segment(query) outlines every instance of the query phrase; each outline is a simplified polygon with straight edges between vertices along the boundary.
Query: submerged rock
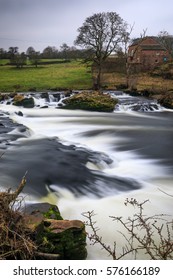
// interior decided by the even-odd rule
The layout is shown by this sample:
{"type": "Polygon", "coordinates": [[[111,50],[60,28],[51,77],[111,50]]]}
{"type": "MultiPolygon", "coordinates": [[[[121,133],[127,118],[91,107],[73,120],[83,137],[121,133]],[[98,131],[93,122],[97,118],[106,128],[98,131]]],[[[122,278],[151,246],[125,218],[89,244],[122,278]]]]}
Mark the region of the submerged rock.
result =
{"type": "Polygon", "coordinates": [[[62,218],[59,210],[57,206],[47,203],[33,203],[35,204],[31,204],[25,207],[24,212],[29,215],[33,215],[33,216],[42,218],[42,219],[46,218],[53,219],[61,220],[64,218],[62,218]]]}
{"type": "Polygon", "coordinates": [[[15,113],[19,116],[23,116],[23,113],[20,111],[16,112],[15,113]]]}

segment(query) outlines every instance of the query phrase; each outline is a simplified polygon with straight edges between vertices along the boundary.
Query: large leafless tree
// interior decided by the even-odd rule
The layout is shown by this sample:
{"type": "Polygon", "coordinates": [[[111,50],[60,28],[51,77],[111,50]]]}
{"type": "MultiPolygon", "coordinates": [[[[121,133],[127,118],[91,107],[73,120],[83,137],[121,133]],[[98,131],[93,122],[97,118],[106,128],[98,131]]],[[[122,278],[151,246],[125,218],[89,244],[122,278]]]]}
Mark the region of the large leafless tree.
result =
{"type": "Polygon", "coordinates": [[[75,44],[83,47],[88,50],[89,58],[96,64],[97,68],[97,76],[95,85],[99,89],[101,86],[101,73],[104,61],[106,60],[109,55],[119,49],[119,46],[123,39],[125,34],[127,33],[127,23],[115,12],[106,12],[108,13],[102,12],[104,13],[98,13],[91,16],[87,18],[83,24],[78,30],[79,33],[76,39],[75,44]]]}

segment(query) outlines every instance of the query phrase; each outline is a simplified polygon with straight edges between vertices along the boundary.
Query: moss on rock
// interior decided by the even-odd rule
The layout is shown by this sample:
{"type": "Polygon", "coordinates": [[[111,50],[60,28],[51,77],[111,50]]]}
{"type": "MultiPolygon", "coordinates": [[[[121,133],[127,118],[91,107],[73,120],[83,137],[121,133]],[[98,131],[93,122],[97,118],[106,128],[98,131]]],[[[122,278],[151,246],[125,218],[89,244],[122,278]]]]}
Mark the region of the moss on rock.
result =
{"type": "Polygon", "coordinates": [[[74,220],[75,221],[61,220],[57,220],[47,219],[44,224],[45,224],[44,230],[40,232],[37,236],[37,244],[40,250],[44,253],[59,254],[61,259],[72,260],[81,260],[86,259],[87,254],[86,247],[86,235],[85,228],[84,224],[80,221],[74,220]]]}
{"type": "Polygon", "coordinates": [[[13,101],[13,105],[18,106],[22,106],[26,108],[33,108],[35,104],[34,101],[35,100],[31,97],[29,98],[26,98],[22,95],[17,94],[16,96],[15,94],[13,101]]]}
{"type": "Polygon", "coordinates": [[[46,202],[44,203],[36,203],[28,205],[25,209],[25,213],[31,215],[35,217],[39,217],[43,219],[43,221],[46,217],[46,219],[50,219],[63,220],[63,219],[57,206],[46,202]]]}
{"type": "Polygon", "coordinates": [[[25,210],[26,215],[25,218],[25,222],[32,233],[32,237],[41,253],[46,254],[58,255],[58,258],[63,259],[75,260],[76,259],[86,259],[87,254],[86,245],[86,236],[85,227],[84,223],[78,220],[63,220],[57,206],[47,203],[36,203],[28,206],[25,210]]]}
{"type": "Polygon", "coordinates": [[[108,112],[112,112],[114,109],[118,101],[115,99],[111,98],[108,94],[105,94],[95,91],[91,92],[84,92],[76,94],[65,100],[64,99],[65,106],[62,108],[69,109],[77,109],[93,111],[108,112]]]}

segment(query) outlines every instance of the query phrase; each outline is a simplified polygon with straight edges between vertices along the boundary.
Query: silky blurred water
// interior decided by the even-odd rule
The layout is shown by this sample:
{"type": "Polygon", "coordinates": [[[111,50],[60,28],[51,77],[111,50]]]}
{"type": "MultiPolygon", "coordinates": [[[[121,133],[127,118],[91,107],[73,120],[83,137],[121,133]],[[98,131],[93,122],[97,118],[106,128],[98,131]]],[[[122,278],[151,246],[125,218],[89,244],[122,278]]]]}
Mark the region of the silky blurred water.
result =
{"type": "MultiPolygon", "coordinates": [[[[124,243],[124,237],[116,231],[124,231],[117,223],[111,221],[110,216],[121,216],[125,217],[133,216],[134,208],[123,205],[126,198],[136,198],[140,201],[150,199],[145,210],[147,215],[162,214],[172,215],[173,205],[172,201],[173,187],[173,150],[172,146],[173,132],[173,111],[160,107],[156,102],[142,98],[129,96],[128,94],[111,92],[112,97],[119,98],[119,102],[113,113],[104,113],[59,109],[52,99],[49,107],[41,110],[39,106],[32,109],[19,108],[23,116],[16,115],[18,108],[12,105],[0,104],[0,110],[8,112],[13,121],[22,124],[28,128],[25,133],[16,128],[11,134],[22,135],[6,149],[1,161],[0,169],[1,175],[0,182],[1,186],[6,188],[11,184],[15,187],[25,172],[28,171],[28,177],[25,191],[27,201],[46,201],[57,203],[64,218],[85,220],[81,213],[93,210],[97,214],[95,218],[98,222],[100,233],[106,243],[111,244],[117,239],[117,249],[119,253],[124,243]]],[[[106,252],[98,247],[88,245],[88,259],[104,259],[109,258],[106,252]]],[[[45,100],[37,98],[37,104],[45,105],[45,100]]],[[[147,258],[141,255],[137,258],[147,258]]],[[[134,256],[126,256],[131,259],[134,256]]]]}

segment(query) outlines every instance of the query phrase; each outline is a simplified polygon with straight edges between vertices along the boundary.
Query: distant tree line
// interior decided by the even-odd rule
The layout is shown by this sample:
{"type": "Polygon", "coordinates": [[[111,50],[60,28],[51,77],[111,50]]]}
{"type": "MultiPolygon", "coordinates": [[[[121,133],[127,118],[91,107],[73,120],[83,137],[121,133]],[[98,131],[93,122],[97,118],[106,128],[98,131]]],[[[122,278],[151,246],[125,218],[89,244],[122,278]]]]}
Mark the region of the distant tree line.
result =
{"type": "Polygon", "coordinates": [[[85,59],[86,54],[86,50],[82,49],[78,49],[74,46],[69,46],[65,43],[63,43],[60,47],[60,49],[58,49],[54,46],[47,46],[42,52],[38,51],[37,51],[31,46],[27,48],[26,52],[19,52],[19,48],[17,47],[9,47],[8,51],[3,49],[4,48],[0,48],[0,59],[9,59],[11,65],[15,65],[19,68],[21,68],[28,63],[26,62],[29,60],[31,64],[36,66],[37,67],[40,62],[41,59],[61,59],[66,61],[72,59],[85,59]]]}

